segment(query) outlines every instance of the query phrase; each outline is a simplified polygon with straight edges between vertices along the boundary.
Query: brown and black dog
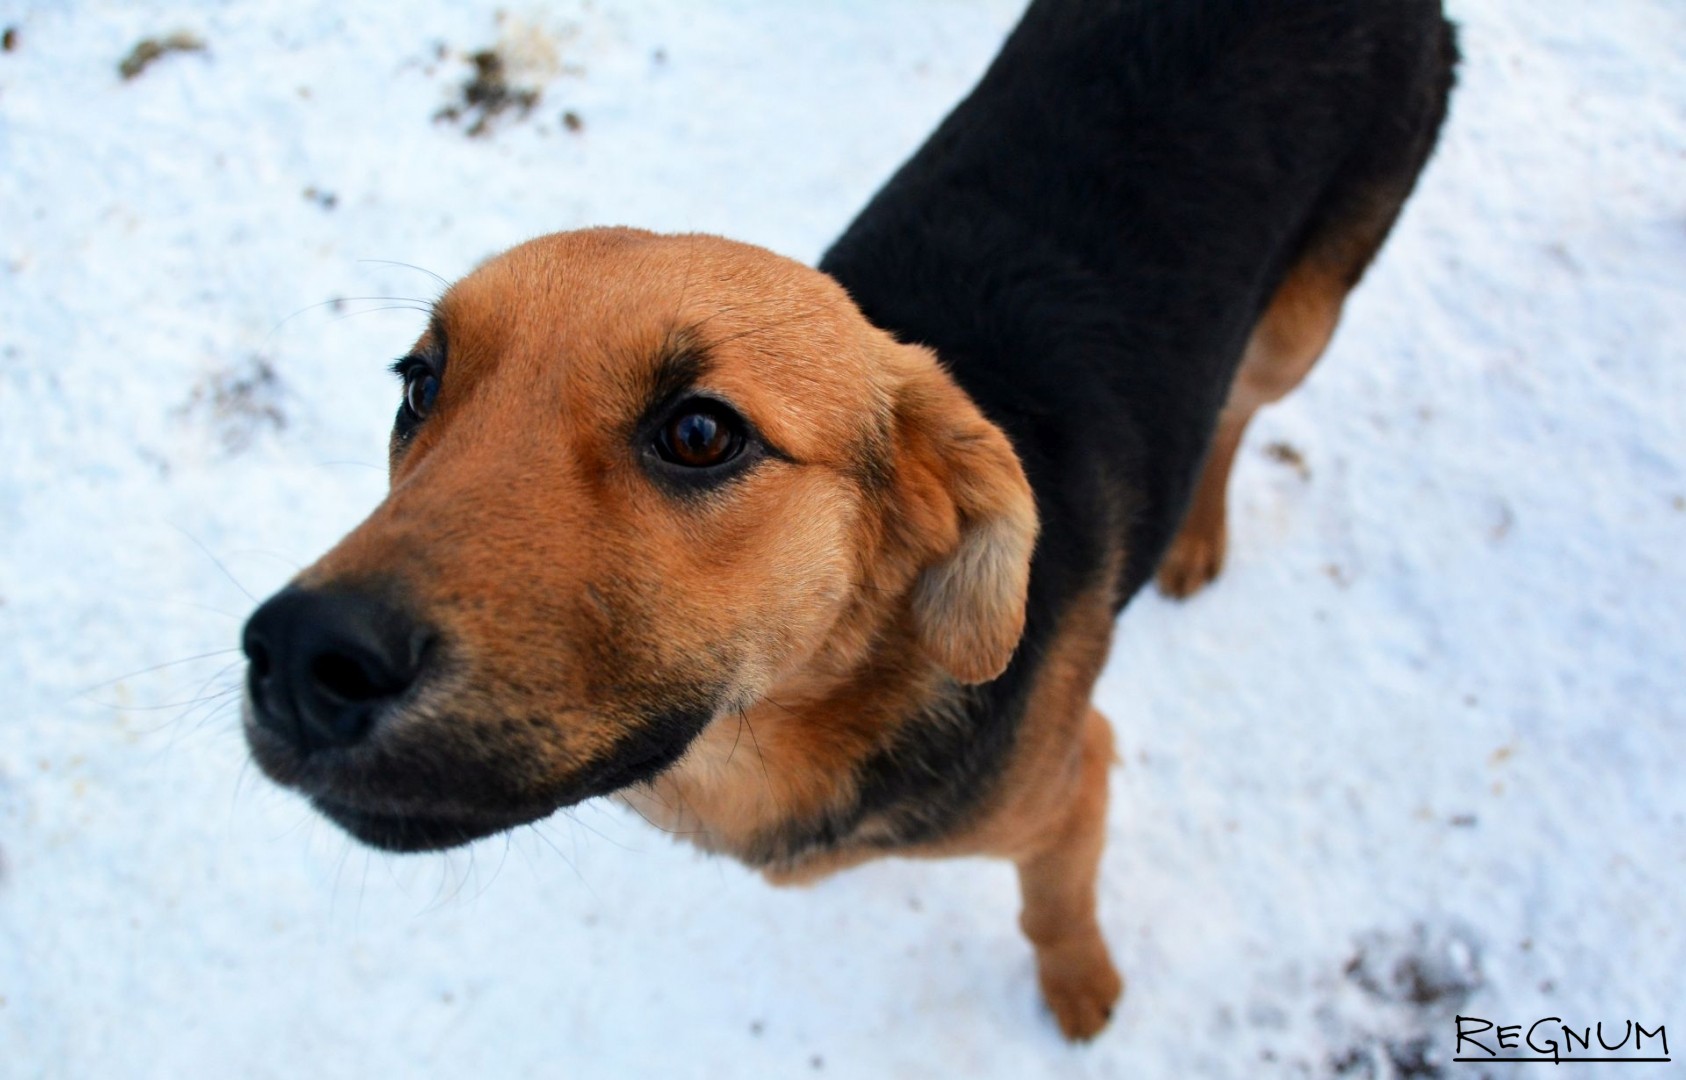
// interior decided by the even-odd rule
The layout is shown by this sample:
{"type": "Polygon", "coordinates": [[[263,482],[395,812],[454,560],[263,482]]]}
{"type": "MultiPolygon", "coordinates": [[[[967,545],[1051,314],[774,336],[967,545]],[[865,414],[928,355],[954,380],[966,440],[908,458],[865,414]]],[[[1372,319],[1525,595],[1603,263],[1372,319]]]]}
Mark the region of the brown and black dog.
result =
{"type": "Polygon", "coordinates": [[[878,856],[991,854],[1015,861],[1044,994],[1065,1034],[1085,1039],[1102,1029],[1122,988],[1095,919],[1095,879],[1104,837],[1112,732],[1088,701],[1119,609],[1152,576],[1178,597],[1210,581],[1223,561],[1225,480],[1248,417],[1301,380],[1329,339],[1343,301],[1393,224],[1442,122],[1456,48],[1435,0],[1037,0],[977,87],[814,268],[715,237],[603,229],[542,237],[488,261],[438,299],[427,330],[396,367],[405,389],[391,444],[391,493],[361,526],[255,613],[244,631],[250,685],[245,727],[256,761],[361,840],[392,850],[440,849],[529,822],[586,798],[614,793],[657,823],[791,883],[878,856]]]}

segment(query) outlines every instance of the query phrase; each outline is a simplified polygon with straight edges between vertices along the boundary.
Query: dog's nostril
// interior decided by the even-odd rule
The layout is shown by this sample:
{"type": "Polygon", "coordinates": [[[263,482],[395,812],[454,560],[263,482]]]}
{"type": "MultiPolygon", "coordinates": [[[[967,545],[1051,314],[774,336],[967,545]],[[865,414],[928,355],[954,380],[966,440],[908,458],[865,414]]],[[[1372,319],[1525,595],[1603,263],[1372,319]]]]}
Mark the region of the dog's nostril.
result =
{"type": "Polygon", "coordinates": [[[334,653],[327,653],[314,658],[310,665],[310,675],[321,690],[345,702],[364,702],[387,696],[391,689],[378,685],[368,674],[360,663],[351,657],[334,653]]]}

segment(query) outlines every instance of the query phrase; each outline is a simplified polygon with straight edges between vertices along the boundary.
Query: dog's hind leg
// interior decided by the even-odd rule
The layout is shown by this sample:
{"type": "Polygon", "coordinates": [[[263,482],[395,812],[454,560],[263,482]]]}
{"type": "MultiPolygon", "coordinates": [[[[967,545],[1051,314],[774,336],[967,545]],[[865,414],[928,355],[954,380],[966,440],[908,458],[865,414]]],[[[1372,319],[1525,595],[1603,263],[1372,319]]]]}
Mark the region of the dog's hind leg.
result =
{"type": "Polygon", "coordinates": [[[1416,33],[1390,41],[1386,66],[1391,87],[1367,134],[1333,180],[1321,204],[1313,212],[1296,257],[1255,324],[1216,427],[1213,442],[1181,526],[1162,559],[1157,574],[1160,590],[1176,598],[1188,597],[1213,579],[1223,566],[1226,543],[1226,491],[1228,475],[1248,422],[1259,407],[1278,400],[1301,382],[1329,342],[1345,300],[1385,240],[1432,149],[1444,119],[1458,55],[1453,27],[1439,14],[1438,4],[1423,4],[1416,33]]]}
{"type": "Polygon", "coordinates": [[[1016,860],[1023,901],[1020,925],[1034,947],[1041,990],[1064,1035],[1077,1041],[1094,1037],[1106,1025],[1123,990],[1123,981],[1112,963],[1096,917],[1096,887],[1099,861],[1105,841],[1108,771],[1113,759],[1113,735],[1105,718],[1091,707],[1087,710],[1081,740],[1081,761],[1073,796],[1062,819],[1033,849],[1016,860]]]}
{"type": "Polygon", "coordinates": [[[1156,575],[1160,589],[1169,596],[1184,599],[1211,581],[1222,568],[1227,540],[1226,499],[1228,476],[1248,422],[1260,407],[1279,400],[1301,382],[1329,343],[1350,285],[1345,275],[1314,254],[1291,269],[1253,330],[1218,421],[1212,443],[1183,521],[1160,564],[1156,575]]]}

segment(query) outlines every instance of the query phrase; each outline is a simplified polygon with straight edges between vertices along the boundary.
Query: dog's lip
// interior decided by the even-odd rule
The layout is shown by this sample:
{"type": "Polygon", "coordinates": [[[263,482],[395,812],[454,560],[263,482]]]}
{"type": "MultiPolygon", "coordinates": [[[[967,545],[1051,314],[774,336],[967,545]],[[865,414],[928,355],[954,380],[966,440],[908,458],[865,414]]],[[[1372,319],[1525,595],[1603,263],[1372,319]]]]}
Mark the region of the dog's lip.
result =
{"type": "Polygon", "coordinates": [[[301,754],[274,733],[253,722],[248,704],[243,722],[253,760],[270,779],[305,796],[316,809],[364,844],[395,852],[441,851],[540,820],[561,809],[655,779],[681,759],[706,723],[694,719],[666,737],[622,745],[621,752],[596,761],[543,790],[492,798],[488,806],[465,791],[421,798],[412,786],[402,794],[383,781],[376,757],[369,757],[369,748],[356,747],[331,753],[301,754]]]}
{"type": "Polygon", "coordinates": [[[446,850],[537,821],[567,806],[655,778],[682,755],[684,747],[664,748],[635,761],[624,763],[581,784],[573,784],[563,798],[538,804],[524,810],[410,809],[397,810],[385,805],[377,810],[350,800],[316,792],[307,793],[313,807],[360,841],[383,850],[404,853],[446,850]]]}
{"type": "Polygon", "coordinates": [[[309,799],[315,808],[363,843],[392,852],[417,852],[445,850],[536,821],[555,811],[556,807],[538,808],[525,812],[462,812],[373,810],[324,795],[312,795],[309,799]]]}
{"type": "Polygon", "coordinates": [[[611,762],[594,774],[589,774],[578,782],[578,789],[565,805],[571,805],[589,798],[610,794],[636,784],[652,781],[679,760],[689,747],[691,739],[655,747],[650,752],[632,760],[611,762]]]}

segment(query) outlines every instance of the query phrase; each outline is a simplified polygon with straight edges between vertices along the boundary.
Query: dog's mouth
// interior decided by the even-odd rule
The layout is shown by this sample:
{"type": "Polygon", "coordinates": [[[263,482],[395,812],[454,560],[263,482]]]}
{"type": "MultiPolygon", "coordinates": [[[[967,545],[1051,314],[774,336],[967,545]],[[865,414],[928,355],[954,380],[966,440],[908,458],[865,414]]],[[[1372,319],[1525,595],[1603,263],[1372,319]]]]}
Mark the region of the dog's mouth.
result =
{"type": "Polygon", "coordinates": [[[569,785],[569,792],[558,801],[547,802],[525,811],[443,811],[431,809],[400,812],[371,810],[344,800],[318,794],[309,796],[314,807],[361,842],[383,850],[404,853],[446,850],[540,820],[557,811],[588,799],[652,781],[681,758],[690,743],[686,741],[668,745],[630,759],[611,759],[569,785]]]}
{"type": "Polygon", "coordinates": [[[491,759],[456,755],[446,748],[370,747],[348,752],[301,753],[247,718],[246,732],[255,762],[272,779],[305,795],[313,807],[362,843],[390,852],[421,852],[445,850],[541,820],[560,809],[656,779],[682,758],[711,716],[706,710],[665,715],[624,735],[613,749],[557,781],[535,785],[521,753],[507,753],[491,759]]]}

